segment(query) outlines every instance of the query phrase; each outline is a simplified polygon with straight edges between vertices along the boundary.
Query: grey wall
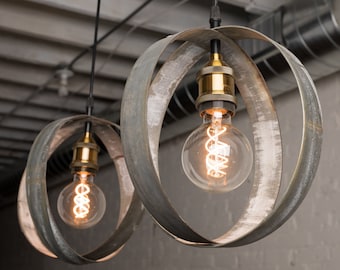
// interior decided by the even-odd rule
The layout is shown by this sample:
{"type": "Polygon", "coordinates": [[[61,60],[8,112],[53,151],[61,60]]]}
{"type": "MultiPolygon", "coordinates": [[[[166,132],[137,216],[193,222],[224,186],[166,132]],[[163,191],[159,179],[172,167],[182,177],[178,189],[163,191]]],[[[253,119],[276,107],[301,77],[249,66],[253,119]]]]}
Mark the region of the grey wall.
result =
{"type": "MultiPolygon", "coordinates": [[[[264,239],[248,246],[230,249],[217,249],[195,248],[182,245],[171,238],[152,222],[150,216],[146,214],[137,230],[120,254],[108,262],[80,267],[71,265],[43,256],[30,247],[18,229],[15,206],[2,210],[0,226],[1,239],[0,246],[0,269],[97,269],[165,269],[206,269],[275,270],[300,269],[304,270],[337,269],[340,262],[339,250],[340,246],[340,211],[338,206],[340,202],[340,186],[339,182],[340,166],[340,146],[339,142],[340,128],[340,87],[339,74],[335,74],[318,82],[317,86],[324,114],[324,140],[322,157],[317,176],[309,194],[301,206],[290,220],[277,231],[264,239]]],[[[200,232],[212,237],[224,232],[238,217],[246,200],[251,181],[247,182],[238,190],[231,194],[216,196],[202,192],[186,181],[180,166],[180,150],[186,136],[184,136],[163,144],[160,153],[161,172],[164,186],[177,209],[190,224],[200,232]]],[[[278,98],[275,102],[279,115],[283,136],[284,158],[284,187],[291,175],[301,137],[301,121],[299,96],[295,91],[278,98]]],[[[238,127],[249,134],[250,130],[245,113],[241,112],[235,122],[238,127]]],[[[97,237],[93,231],[88,235],[90,239],[86,245],[91,245],[93,239],[97,237]]],[[[85,235],[77,235],[75,241],[79,241],[85,235]]],[[[105,229],[109,230],[112,224],[108,222],[105,229]]],[[[100,230],[99,235],[103,235],[105,230],[100,230]]]]}

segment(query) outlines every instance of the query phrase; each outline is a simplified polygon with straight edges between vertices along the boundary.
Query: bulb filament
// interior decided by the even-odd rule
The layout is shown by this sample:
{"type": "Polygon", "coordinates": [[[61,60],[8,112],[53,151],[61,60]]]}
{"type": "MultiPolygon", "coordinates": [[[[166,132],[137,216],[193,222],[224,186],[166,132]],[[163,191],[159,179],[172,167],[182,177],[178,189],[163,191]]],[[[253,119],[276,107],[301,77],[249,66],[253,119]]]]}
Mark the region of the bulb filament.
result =
{"type": "Polygon", "coordinates": [[[209,138],[206,142],[205,149],[207,150],[206,161],[207,174],[215,178],[220,178],[226,176],[226,170],[228,167],[228,157],[230,154],[230,145],[223,142],[218,138],[225,133],[227,129],[226,127],[221,125],[221,119],[218,115],[213,121],[211,125],[207,129],[207,134],[209,138]]]}
{"type": "Polygon", "coordinates": [[[90,188],[87,184],[83,183],[80,183],[76,186],[75,191],[76,195],[73,200],[74,202],[73,212],[75,216],[75,218],[85,218],[88,214],[90,210],[90,200],[88,196],[89,192],[90,192],[90,188]]]}

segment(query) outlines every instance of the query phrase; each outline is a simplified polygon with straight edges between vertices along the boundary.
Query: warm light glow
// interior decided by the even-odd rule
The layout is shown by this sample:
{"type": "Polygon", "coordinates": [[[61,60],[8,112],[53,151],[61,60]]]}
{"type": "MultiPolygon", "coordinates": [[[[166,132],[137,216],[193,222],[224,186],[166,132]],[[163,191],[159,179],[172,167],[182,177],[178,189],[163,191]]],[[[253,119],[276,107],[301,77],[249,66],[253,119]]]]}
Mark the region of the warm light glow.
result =
{"type": "Polygon", "coordinates": [[[207,129],[208,139],[205,144],[205,149],[207,150],[206,161],[207,174],[215,178],[220,178],[226,176],[226,172],[228,167],[228,163],[230,152],[230,145],[227,144],[220,140],[220,138],[227,130],[226,126],[222,126],[222,112],[216,111],[213,115],[212,123],[207,129]]]}
{"type": "Polygon", "coordinates": [[[90,192],[90,188],[88,184],[83,180],[82,181],[82,182],[78,184],[75,188],[75,195],[73,200],[74,204],[73,211],[75,218],[79,218],[81,219],[86,218],[90,210],[90,200],[88,195],[90,192]]]}
{"type": "Polygon", "coordinates": [[[182,153],[182,164],[184,172],[190,181],[201,189],[217,192],[227,192],[235,189],[246,181],[252,167],[253,157],[252,148],[246,136],[231,124],[231,115],[227,113],[223,114],[222,110],[211,110],[203,115],[203,123],[189,135],[183,146],[182,153]]]}
{"type": "Polygon", "coordinates": [[[58,212],[62,220],[67,224],[78,229],[85,229],[93,226],[99,222],[105,213],[106,203],[104,194],[98,186],[93,183],[94,175],[87,172],[75,172],[73,182],[66,186],[59,195],[57,206],[58,212]]]}

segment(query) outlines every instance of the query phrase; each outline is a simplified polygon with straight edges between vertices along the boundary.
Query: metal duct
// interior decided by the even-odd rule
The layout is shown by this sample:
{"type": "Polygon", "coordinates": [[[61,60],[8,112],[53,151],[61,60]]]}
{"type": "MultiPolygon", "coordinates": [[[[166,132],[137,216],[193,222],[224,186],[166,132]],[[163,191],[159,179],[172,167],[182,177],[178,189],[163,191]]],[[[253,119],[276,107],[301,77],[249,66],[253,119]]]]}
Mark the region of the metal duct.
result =
{"type": "MultiPolygon", "coordinates": [[[[324,0],[297,0],[292,2],[288,6],[284,6],[273,12],[265,15],[257,19],[250,24],[250,27],[261,32],[284,45],[294,53],[304,64],[314,80],[318,79],[340,70],[340,29],[338,23],[338,19],[340,16],[340,1],[324,0]]],[[[253,58],[267,82],[273,96],[276,96],[296,87],[295,81],[292,76],[285,61],[282,57],[276,50],[266,43],[247,40],[242,45],[245,49],[253,58]]],[[[168,111],[165,117],[165,123],[168,124],[196,112],[193,103],[197,95],[197,90],[196,83],[192,82],[177,91],[169,104],[168,111]]],[[[168,139],[174,136],[192,129],[198,121],[185,121],[180,130],[177,125],[176,131],[169,124],[164,133],[163,140],[168,139]]]]}
{"type": "MultiPolygon", "coordinates": [[[[302,61],[314,80],[332,74],[340,69],[340,29],[337,20],[340,14],[340,1],[324,0],[302,0],[297,1],[293,1],[290,5],[275,12],[276,13],[282,13],[281,27],[279,34],[275,28],[273,32],[267,35],[273,34],[277,36],[281,36],[281,42],[289,49],[302,61]]],[[[284,72],[288,69],[286,62],[274,52],[270,51],[268,57],[264,57],[257,53],[260,57],[255,56],[255,60],[265,77],[269,79],[269,84],[275,95],[291,89],[296,86],[292,82],[293,80],[290,73],[284,72]]],[[[269,22],[265,20],[259,20],[253,27],[257,29],[265,27],[269,22]]]]}

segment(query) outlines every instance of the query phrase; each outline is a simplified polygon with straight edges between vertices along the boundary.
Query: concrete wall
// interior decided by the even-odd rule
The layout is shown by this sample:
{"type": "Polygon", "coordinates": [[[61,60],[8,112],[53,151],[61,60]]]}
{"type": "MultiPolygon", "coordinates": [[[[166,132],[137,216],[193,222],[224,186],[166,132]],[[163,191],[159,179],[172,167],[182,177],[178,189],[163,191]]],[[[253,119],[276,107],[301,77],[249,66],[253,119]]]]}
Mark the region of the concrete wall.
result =
{"type": "MultiPolygon", "coordinates": [[[[146,213],[139,227],[120,254],[108,262],[80,267],[67,264],[58,260],[45,257],[31,248],[19,230],[14,206],[2,210],[0,226],[1,239],[0,246],[0,269],[52,269],[138,269],[142,270],[193,269],[285,270],[290,269],[314,270],[327,269],[337,269],[340,262],[339,250],[340,246],[340,211],[338,206],[340,202],[339,161],[340,146],[339,142],[340,126],[340,87],[339,74],[335,74],[318,82],[317,86],[324,114],[324,140],[322,157],[317,176],[309,194],[294,216],[277,231],[264,239],[247,246],[229,249],[213,249],[188,247],[177,242],[166,234],[152,222],[151,217],[146,213]]],[[[237,219],[247,198],[250,181],[234,193],[216,196],[202,192],[186,181],[180,166],[180,152],[185,136],[163,144],[160,153],[161,174],[164,186],[176,208],[191,225],[206,236],[213,237],[223,232],[237,219]]],[[[283,136],[284,158],[284,186],[291,175],[301,138],[301,121],[299,96],[295,91],[278,98],[275,102],[279,115],[283,136]]],[[[241,112],[235,122],[238,127],[249,134],[250,130],[245,113],[241,112]]],[[[98,238],[92,230],[88,235],[88,245],[92,244],[92,239],[98,238]]],[[[82,241],[83,235],[77,235],[73,241],[82,241]]],[[[100,238],[104,234],[104,230],[99,231],[100,238]]],[[[106,227],[110,230],[110,221],[106,227]]]]}

